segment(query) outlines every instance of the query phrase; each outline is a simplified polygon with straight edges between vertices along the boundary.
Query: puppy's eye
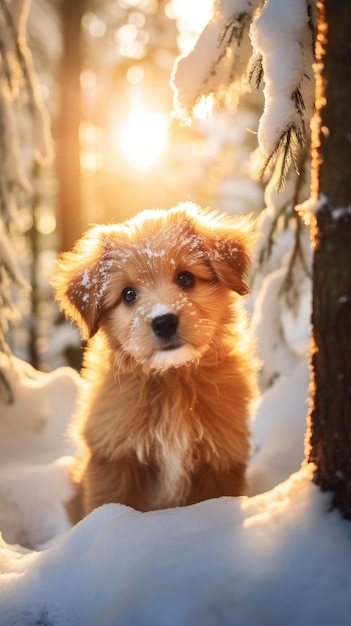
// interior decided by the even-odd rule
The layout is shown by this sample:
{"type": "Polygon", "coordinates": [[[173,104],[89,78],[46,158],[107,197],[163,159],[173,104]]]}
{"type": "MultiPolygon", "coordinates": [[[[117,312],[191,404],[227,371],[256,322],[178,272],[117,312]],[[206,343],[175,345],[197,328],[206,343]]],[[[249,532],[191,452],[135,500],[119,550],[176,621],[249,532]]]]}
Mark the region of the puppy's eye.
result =
{"type": "Polygon", "coordinates": [[[131,287],[126,287],[122,292],[122,299],[125,303],[129,305],[134,303],[137,299],[137,293],[135,289],[131,287]]]}
{"type": "Polygon", "coordinates": [[[193,274],[191,272],[187,271],[183,271],[178,274],[177,278],[177,282],[180,287],[187,289],[191,288],[194,284],[195,282],[195,278],[193,274]]]}

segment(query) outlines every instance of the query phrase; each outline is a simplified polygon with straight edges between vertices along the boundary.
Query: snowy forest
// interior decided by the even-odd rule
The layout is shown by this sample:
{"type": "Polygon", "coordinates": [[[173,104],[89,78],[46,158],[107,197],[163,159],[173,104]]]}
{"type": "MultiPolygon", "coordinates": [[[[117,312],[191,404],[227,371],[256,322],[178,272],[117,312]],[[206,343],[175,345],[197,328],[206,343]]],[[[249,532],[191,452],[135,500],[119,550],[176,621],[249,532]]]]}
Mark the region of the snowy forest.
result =
{"type": "Polygon", "coordinates": [[[303,626],[309,624],[349,626],[351,610],[351,181],[350,72],[351,62],[351,7],[347,0],[90,0],[0,0],[0,198],[0,626],[156,626],[303,626]],[[64,318],[55,301],[52,279],[60,254],[69,250],[90,225],[123,221],[150,207],[168,209],[186,200],[233,215],[252,214],[257,235],[245,304],[259,362],[258,393],[250,417],[250,455],[247,471],[247,491],[244,496],[215,498],[187,506],[144,512],[116,502],[99,507],[73,527],[64,505],[71,496],[70,472],[79,450],[68,429],[82,389],[81,369],[84,344],[76,327],[64,318]]]}

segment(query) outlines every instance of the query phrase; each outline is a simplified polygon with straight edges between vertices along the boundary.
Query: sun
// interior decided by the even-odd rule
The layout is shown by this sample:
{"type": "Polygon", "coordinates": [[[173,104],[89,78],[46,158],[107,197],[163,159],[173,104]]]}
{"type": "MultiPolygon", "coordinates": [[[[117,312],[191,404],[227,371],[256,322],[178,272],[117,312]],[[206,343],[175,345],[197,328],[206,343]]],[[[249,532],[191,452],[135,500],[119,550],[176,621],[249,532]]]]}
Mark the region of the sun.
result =
{"type": "Polygon", "coordinates": [[[166,114],[158,112],[143,112],[135,115],[125,122],[122,128],[117,131],[117,146],[120,152],[125,158],[131,166],[141,170],[146,170],[155,165],[157,161],[161,158],[166,148],[169,120],[166,114]]]}

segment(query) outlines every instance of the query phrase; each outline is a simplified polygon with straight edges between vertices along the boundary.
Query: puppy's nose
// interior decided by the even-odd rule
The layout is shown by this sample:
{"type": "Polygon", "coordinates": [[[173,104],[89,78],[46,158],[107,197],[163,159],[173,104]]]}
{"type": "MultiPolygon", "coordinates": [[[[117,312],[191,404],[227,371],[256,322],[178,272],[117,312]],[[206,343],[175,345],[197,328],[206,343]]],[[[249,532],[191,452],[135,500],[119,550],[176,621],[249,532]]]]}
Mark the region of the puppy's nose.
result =
{"type": "Polygon", "coordinates": [[[176,333],[178,326],[178,317],[172,313],[169,313],[156,317],[152,320],[152,328],[155,334],[159,337],[165,339],[169,339],[176,333]]]}

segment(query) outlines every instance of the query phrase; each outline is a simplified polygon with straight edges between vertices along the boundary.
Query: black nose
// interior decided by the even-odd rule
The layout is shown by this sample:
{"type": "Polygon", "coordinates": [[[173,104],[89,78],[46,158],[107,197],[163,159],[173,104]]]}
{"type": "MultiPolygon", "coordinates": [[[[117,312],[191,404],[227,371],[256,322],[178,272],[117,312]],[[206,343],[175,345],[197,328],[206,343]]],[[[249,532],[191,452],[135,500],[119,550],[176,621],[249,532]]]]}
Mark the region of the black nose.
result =
{"type": "Polygon", "coordinates": [[[178,317],[172,313],[168,313],[157,317],[152,320],[152,328],[155,334],[160,338],[169,339],[176,333],[178,325],[178,317]]]}

